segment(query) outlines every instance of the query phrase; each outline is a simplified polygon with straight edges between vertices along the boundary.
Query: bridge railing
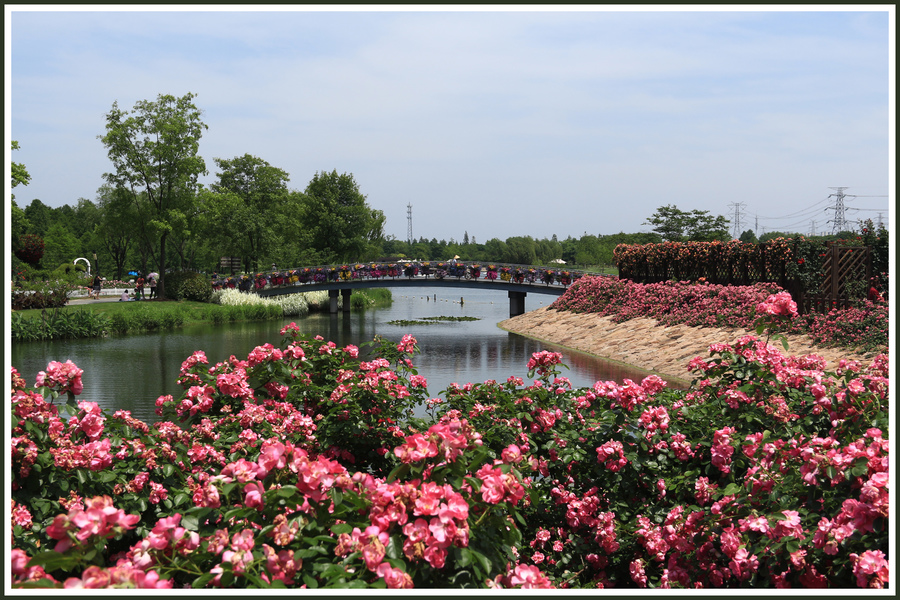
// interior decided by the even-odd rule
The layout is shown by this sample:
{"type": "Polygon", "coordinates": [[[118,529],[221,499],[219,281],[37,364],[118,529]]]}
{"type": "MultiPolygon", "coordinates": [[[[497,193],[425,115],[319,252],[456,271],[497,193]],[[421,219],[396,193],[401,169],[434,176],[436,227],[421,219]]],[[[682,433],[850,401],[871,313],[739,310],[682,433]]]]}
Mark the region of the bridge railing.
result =
{"type": "Polygon", "coordinates": [[[610,276],[588,271],[553,267],[454,260],[450,261],[417,261],[352,263],[281,269],[237,276],[213,276],[212,282],[214,289],[235,288],[245,291],[328,282],[371,280],[384,280],[404,278],[445,279],[503,281],[514,283],[561,286],[566,287],[578,279],[587,275],[610,276]]]}

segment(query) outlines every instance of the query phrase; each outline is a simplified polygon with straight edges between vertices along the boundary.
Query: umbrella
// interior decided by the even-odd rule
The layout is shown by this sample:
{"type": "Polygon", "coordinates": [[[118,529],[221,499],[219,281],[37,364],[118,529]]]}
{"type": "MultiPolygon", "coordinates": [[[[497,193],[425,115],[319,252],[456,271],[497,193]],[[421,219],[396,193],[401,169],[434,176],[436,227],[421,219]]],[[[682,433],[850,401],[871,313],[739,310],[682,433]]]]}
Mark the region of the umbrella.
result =
{"type": "Polygon", "coordinates": [[[158,273],[154,272],[152,272],[148,274],[148,278],[151,277],[155,279],[158,279],[159,277],[158,273]]]}
{"type": "Polygon", "coordinates": [[[554,259],[556,260],[552,260],[551,262],[559,264],[566,264],[566,262],[564,260],[560,259],[554,259]]]}

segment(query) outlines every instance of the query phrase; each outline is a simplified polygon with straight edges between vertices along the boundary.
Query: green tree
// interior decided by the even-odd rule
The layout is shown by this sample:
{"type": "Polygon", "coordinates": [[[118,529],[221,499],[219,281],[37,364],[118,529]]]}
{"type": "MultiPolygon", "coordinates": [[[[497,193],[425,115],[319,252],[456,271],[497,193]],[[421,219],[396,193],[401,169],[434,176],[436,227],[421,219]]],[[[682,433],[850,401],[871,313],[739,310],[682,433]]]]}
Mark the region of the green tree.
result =
{"type": "Polygon", "coordinates": [[[659,208],[645,223],[653,226],[653,231],[657,233],[666,241],[726,241],[731,239],[728,230],[729,221],[721,216],[711,216],[709,212],[695,209],[690,211],[682,211],[674,205],[667,205],[659,208]]]}
{"type": "Polygon", "coordinates": [[[134,231],[137,226],[138,215],[137,210],[127,191],[121,188],[114,188],[105,184],[97,190],[97,203],[99,214],[99,221],[95,229],[94,240],[95,244],[104,251],[109,260],[109,264],[104,259],[105,273],[115,272],[114,278],[122,280],[129,251],[135,246],[136,242],[134,231]],[[115,269],[110,269],[107,265],[112,265],[115,269]]]}
{"type": "Polygon", "coordinates": [[[739,240],[746,243],[757,243],[758,241],[757,237],[752,229],[748,229],[739,236],[739,240]]]}
{"type": "Polygon", "coordinates": [[[237,230],[233,231],[236,255],[241,257],[247,271],[259,270],[260,262],[269,256],[271,250],[282,243],[275,217],[281,213],[287,198],[289,174],[260,158],[247,154],[229,160],[216,158],[215,162],[221,171],[218,175],[218,181],[211,186],[213,191],[220,193],[232,193],[242,204],[232,207],[238,211],[233,217],[237,230]]]}
{"type": "Polygon", "coordinates": [[[369,207],[352,174],[339,174],[334,170],[330,173],[317,171],[305,190],[304,208],[299,217],[300,225],[309,235],[310,248],[326,262],[343,262],[368,259],[380,253],[385,218],[382,212],[369,207]]]}
{"type": "MultiPolygon", "coordinates": [[[[20,185],[27,185],[30,181],[31,177],[24,164],[11,161],[11,187],[14,188],[20,185]]],[[[19,149],[19,143],[16,141],[11,141],[11,150],[14,151],[19,149]]],[[[14,199],[15,195],[11,193],[11,198],[14,199]]]]}
{"type": "Polygon", "coordinates": [[[11,200],[10,205],[10,225],[13,257],[19,248],[19,238],[31,229],[31,225],[24,211],[16,204],[15,200],[11,200]]]}
{"type": "Polygon", "coordinates": [[[55,222],[48,229],[44,238],[45,244],[44,254],[42,262],[46,269],[50,270],[54,269],[63,264],[72,264],[75,259],[80,257],[80,244],[78,238],[61,222],[55,222]]]}
{"type": "Polygon", "coordinates": [[[583,235],[578,242],[575,257],[575,263],[581,265],[596,265],[601,263],[601,247],[599,239],[595,236],[591,235],[583,235]]]}
{"type": "Polygon", "coordinates": [[[38,199],[33,199],[24,210],[25,216],[31,227],[29,233],[33,233],[43,237],[50,225],[54,221],[53,214],[53,210],[38,199]]]}
{"type": "Polygon", "coordinates": [[[502,261],[516,264],[527,265],[535,264],[538,259],[537,251],[539,247],[533,238],[526,236],[509,237],[506,241],[506,248],[505,252],[501,258],[502,261]]]}
{"type": "Polygon", "coordinates": [[[492,238],[485,243],[483,253],[481,259],[475,259],[490,262],[499,262],[504,260],[503,257],[507,255],[507,247],[506,243],[498,238],[492,238]]]}
{"type": "Polygon", "coordinates": [[[182,227],[195,202],[199,175],[206,173],[205,161],[198,155],[200,137],[207,126],[201,120],[202,111],[193,104],[194,94],[189,93],[179,98],[169,95],[159,95],[156,101],[139,100],[130,113],[120,109],[116,101],[106,116],[106,135],[98,136],[106,147],[115,172],[103,174],[111,186],[125,190],[139,213],[139,232],[143,243],[152,253],[160,274],[157,289],[159,299],[165,299],[165,275],[168,258],[166,254],[167,242],[174,229],[182,227]]]}
{"type": "Polygon", "coordinates": [[[801,234],[797,233],[786,232],[776,231],[764,233],[759,237],[758,243],[764,243],[774,239],[781,238],[792,238],[797,237],[801,234]]]}

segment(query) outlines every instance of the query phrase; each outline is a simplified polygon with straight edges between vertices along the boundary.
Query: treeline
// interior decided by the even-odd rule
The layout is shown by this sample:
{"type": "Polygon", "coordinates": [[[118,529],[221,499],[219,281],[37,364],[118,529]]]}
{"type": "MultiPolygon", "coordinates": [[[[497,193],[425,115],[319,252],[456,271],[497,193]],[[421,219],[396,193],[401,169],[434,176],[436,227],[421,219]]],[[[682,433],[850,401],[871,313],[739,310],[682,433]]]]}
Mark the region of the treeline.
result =
{"type": "MultiPolygon", "coordinates": [[[[569,265],[613,266],[613,251],[618,244],[642,244],[663,241],[657,233],[623,233],[547,239],[519,236],[478,242],[463,231],[462,241],[422,237],[413,243],[383,235],[383,215],[368,208],[352,175],[317,174],[304,192],[282,189],[265,201],[257,201],[257,215],[239,197],[212,189],[200,192],[197,211],[186,228],[172,237],[170,269],[226,273],[219,260],[224,256],[239,257],[239,272],[267,271],[274,262],[279,268],[397,258],[439,261],[459,256],[460,260],[540,265],[563,259],[569,265]],[[360,220],[369,215],[368,231],[356,235],[327,224],[329,211],[315,195],[317,187],[347,188],[345,196],[356,196],[360,220]]],[[[138,213],[116,199],[116,189],[103,185],[94,200],[79,198],[75,204],[52,208],[36,198],[22,208],[12,201],[12,220],[14,273],[30,272],[30,278],[44,277],[64,268],[74,269],[72,261],[80,256],[89,260],[95,273],[99,262],[100,274],[111,279],[128,279],[127,271],[138,270],[145,273],[155,268],[145,241],[136,233],[138,213]],[[44,242],[41,256],[26,256],[25,249],[32,236],[44,242]],[[25,256],[30,262],[23,262],[17,256],[25,256]]],[[[256,157],[244,156],[239,160],[279,171],[256,157]]]]}
{"type": "MultiPolygon", "coordinates": [[[[219,271],[221,257],[237,257],[240,271],[252,272],[272,265],[314,264],[377,258],[382,252],[384,218],[380,211],[370,209],[351,174],[317,173],[303,192],[287,189],[287,173],[256,157],[247,155],[231,160],[215,160],[220,167],[219,180],[208,189],[202,189],[177,228],[172,226],[168,241],[169,270],[219,271]],[[251,183],[241,195],[230,182],[238,178],[251,183]]],[[[105,278],[126,279],[128,271],[137,270],[146,273],[159,267],[153,257],[158,248],[158,238],[141,234],[145,217],[139,207],[113,186],[103,185],[94,200],[79,198],[74,206],[49,207],[38,198],[21,208],[12,200],[13,275],[30,279],[47,277],[73,267],[74,258],[85,257],[105,278]]]]}
{"type": "Polygon", "coordinates": [[[613,266],[613,250],[619,244],[641,244],[661,241],[661,237],[654,233],[621,233],[610,235],[585,234],[579,238],[569,237],[560,241],[555,234],[551,238],[537,239],[527,236],[515,236],[502,240],[494,238],[481,244],[464,232],[462,242],[433,238],[429,241],[423,237],[412,243],[395,239],[388,239],[383,242],[384,258],[404,258],[435,261],[451,259],[458,255],[460,260],[530,265],[546,265],[561,259],[570,265],[595,266],[613,266]]]}
{"type": "MultiPolygon", "coordinates": [[[[460,260],[515,264],[546,265],[557,260],[580,266],[615,266],[614,251],[619,244],[644,244],[664,242],[666,237],[655,232],[603,234],[585,234],[580,237],[537,239],[530,236],[513,236],[504,240],[493,238],[481,243],[464,231],[461,240],[420,237],[412,242],[383,235],[384,218],[380,211],[369,209],[352,174],[317,173],[303,192],[287,189],[287,174],[256,157],[247,155],[228,161],[216,160],[224,169],[217,184],[199,194],[197,210],[188,227],[175,236],[173,269],[223,273],[220,259],[224,256],[239,257],[239,271],[252,272],[268,269],[273,263],[283,268],[298,266],[389,259],[447,260],[459,255],[460,260]],[[256,170],[263,179],[266,171],[281,183],[252,203],[226,191],[237,167],[245,174],[256,170]],[[327,223],[334,211],[316,196],[330,193],[352,199],[343,206],[354,205],[360,221],[368,221],[367,230],[357,235],[327,223]]],[[[135,231],[137,214],[116,201],[116,191],[109,186],[102,186],[95,200],[80,198],[73,206],[49,207],[37,198],[21,208],[12,200],[13,275],[26,271],[39,278],[72,266],[73,259],[84,256],[108,278],[127,279],[128,270],[152,271],[151,254],[135,231]],[[30,235],[43,241],[42,255],[37,263],[25,264],[15,256],[24,254],[30,235]]],[[[792,233],[770,232],[757,239],[750,230],[740,236],[743,241],[764,242],[781,237],[797,237],[792,233]]],[[[823,240],[854,238],[855,232],[843,232],[839,235],[808,238],[823,240]]]]}

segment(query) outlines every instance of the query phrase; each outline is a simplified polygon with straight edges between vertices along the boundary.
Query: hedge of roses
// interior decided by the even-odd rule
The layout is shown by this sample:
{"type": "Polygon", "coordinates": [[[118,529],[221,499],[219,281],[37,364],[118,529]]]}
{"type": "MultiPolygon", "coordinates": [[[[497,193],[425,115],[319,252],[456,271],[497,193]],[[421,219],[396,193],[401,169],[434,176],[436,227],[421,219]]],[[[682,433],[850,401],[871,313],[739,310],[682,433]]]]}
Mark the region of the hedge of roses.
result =
{"type": "MultiPolygon", "coordinates": [[[[396,344],[381,339],[364,349],[303,337],[289,324],[279,345],[261,344],[246,356],[210,365],[201,351],[185,359],[181,369],[182,397],[162,396],[156,402],[162,421],[149,426],[121,410],[110,416],[91,402],[76,402],[83,374],[73,363],[50,363],[32,389],[12,370],[12,571],[15,587],[469,588],[722,587],[888,587],[888,362],[882,354],[869,365],[847,362],[827,373],[819,356],[791,357],[751,336],[712,348],[686,366],[698,376],[689,391],[670,390],[657,376],[574,389],[560,373],[561,354],[543,351],[532,355],[528,377],[453,386],[434,399],[411,362],[418,345],[409,335],[396,344]],[[427,404],[428,419],[412,416],[419,402],[427,404]]],[[[791,306],[774,296],[759,307],[766,320],[780,319],[791,306]]]]}
{"type": "MultiPolygon", "coordinates": [[[[876,230],[869,220],[867,227],[863,227],[860,235],[850,239],[833,240],[811,239],[801,235],[791,238],[780,237],[758,244],[738,240],[702,242],[696,241],[647,244],[620,244],[614,250],[614,260],[618,268],[620,277],[641,281],[694,280],[704,279],[716,283],[738,285],[751,285],[758,281],[775,281],[782,285],[795,284],[797,293],[819,294],[825,278],[824,266],[827,254],[832,246],[850,247],[861,252],[866,245],[872,249],[872,274],[880,290],[888,290],[888,234],[882,226],[876,230]]],[[[863,280],[861,289],[863,296],[868,287],[863,280]]]]}
{"type": "MultiPolygon", "coordinates": [[[[760,283],[750,286],[731,286],[683,281],[670,281],[652,284],[641,284],[625,279],[587,276],[578,280],[561,296],[550,305],[552,309],[609,316],[617,323],[640,317],[654,318],[663,326],[680,325],[715,327],[735,327],[753,330],[756,325],[758,305],[770,296],[787,293],[775,283],[760,283]]],[[[823,347],[838,346],[869,352],[886,350],[888,342],[889,318],[889,306],[885,303],[874,304],[866,300],[859,302],[857,307],[830,310],[827,314],[813,313],[782,320],[772,324],[779,332],[808,335],[813,342],[823,347]]]]}

